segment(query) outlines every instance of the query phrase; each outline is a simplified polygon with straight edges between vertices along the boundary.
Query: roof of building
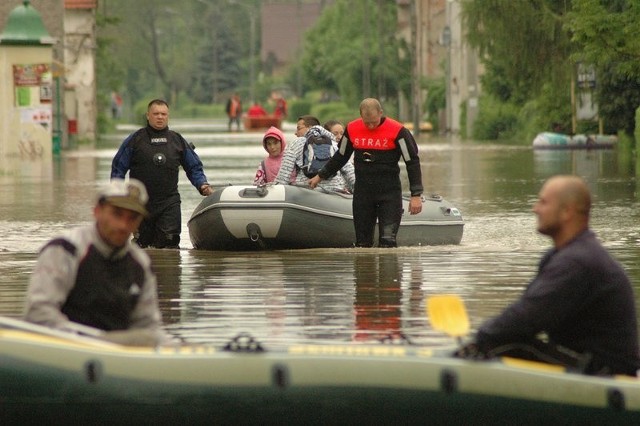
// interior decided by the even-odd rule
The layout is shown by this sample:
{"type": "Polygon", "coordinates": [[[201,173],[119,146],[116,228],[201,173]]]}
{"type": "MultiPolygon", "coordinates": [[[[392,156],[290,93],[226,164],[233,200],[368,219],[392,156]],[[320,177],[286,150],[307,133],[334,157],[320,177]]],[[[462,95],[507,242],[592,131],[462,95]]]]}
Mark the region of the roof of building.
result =
{"type": "Polygon", "coordinates": [[[294,58],[302,44],[304,32],[313,26],[322,12],[322,3],[268,3],[262,5],[262,46],[261,51],[262,59],[266,60],[269,56],[273,56],[278,64],[294,62],[294,58]]]}
{"type": "Polygon", "coordinates": [[[64,0],[65,9],[97,9],[97,0],[64,0]]]}
{"type": "Polygon", "coordinates": [[[0,44],[11,45],[32,45],[53,44],[54,41],[43,24],[41,14],[31,6],[29,1],[24,1],[22,5],[16,6],[10,13],[4,30],[0,35],[0,44]]]}

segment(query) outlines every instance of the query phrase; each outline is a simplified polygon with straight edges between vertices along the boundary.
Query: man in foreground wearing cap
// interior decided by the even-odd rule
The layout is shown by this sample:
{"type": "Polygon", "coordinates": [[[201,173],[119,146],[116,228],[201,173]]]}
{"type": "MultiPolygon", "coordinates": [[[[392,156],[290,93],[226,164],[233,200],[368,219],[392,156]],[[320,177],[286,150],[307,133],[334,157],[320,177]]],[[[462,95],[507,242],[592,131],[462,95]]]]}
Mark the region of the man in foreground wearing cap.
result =
{"type": "Polygon", "coordinates": [[[130,242],[131,236],[147,213],[146,206],[148,198],[145,186],[137,179],[124,180],[114,179],[100,191],[94,210],[95,224],[76,228],[50,241],[42,248],[28,288],[24,320],[58,329],[78,330],[77,323],[103,331],[102,338],[118,343],[137,345],[156,345],[168,340],[161,326],[161,316],[158,304],[156,278],[150,267],[151,262],[145,251],[130,242]]]}

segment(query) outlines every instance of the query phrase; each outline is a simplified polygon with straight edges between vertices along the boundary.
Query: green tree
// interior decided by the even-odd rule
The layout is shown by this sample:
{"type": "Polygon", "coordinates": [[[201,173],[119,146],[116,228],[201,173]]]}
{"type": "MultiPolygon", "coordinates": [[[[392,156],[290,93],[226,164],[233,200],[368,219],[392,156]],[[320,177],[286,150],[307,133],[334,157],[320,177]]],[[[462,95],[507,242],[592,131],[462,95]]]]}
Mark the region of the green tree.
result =
{"type": "Polygon", "coordinates": [[[635,111],[640,105],[640,40],[637,36],[640,32],[640,3],[635,0],[614,0],[605,2],[596,0],[573,0],[573,9],[568,15],[567,29],[572,33],[572,40],[578,47],[573,57],[574,61],[583,61],[594,65],[596,69],[596,97],[599,107],[599,114],[603,119],[608,131],[623,130],[632,136],[635,126],[635,111]]]}
{"type": "MultiPolygon", "coordinates": [[[[113,57],[113,46],[117,41],[113,38],[101,36],[97,38],[96,61],[98,65],[98,71],[96,76],[98,91],[97,95],[98,109],[97,125],[99,133],[104,133],[108,129],[111,103],[111,93],[120,91],[124,82],[125,70],[113,57]]],[[[117,18],[110,17],[98,14],[96,18],[96,24],[97,28],[102,29],[117,25],[119,21],[117,18]]]]}
{"type": "Polygon", "coordinates": [[[573,67],[570,57],[572,45],[564,26],[570,2],[551,0],[473,0],[462,3],[463,17],[467,33],[467,42],[478,50],[486,71],[481,79],[483,90],[480,113],[474,129],[475,136],[482,139],[491,137],[512,138],[516,136],[520,140],[530,140],[531,134],[550,128],[552,123],[558,123],[564,127],[570,127],[571,104],[570,99],[571,75],[573,67]],[[481,111],[488,108],[493,111],[481,111]]]}
{"type": "Polygon", "coordinates": [[[633,0],[611,0],[607,1],[595,0],[572,0],[573,9],[568,15],[567,29],[571,31],[573,42],[580,48],[574,56],[575,60],[584,60],[599,66],[606,64],[617,64],[617,72],[636,77],[640,72],[640,40],[638,36],[640,29],[640,2],[633,0]]]}
{"type": "Polygon", "coordinates": [[[356,2],[345,0],[337,0],[332,5],[326,8],[314,27],[307,31],[299,64],[307,89],[320,90],[339,94],[348,105],[357,105],[364,96],[375,96],[385,99],[394,99],[404,80],[408,80],[409,73],[403,70],[399,57],[400,46],[395,37],[397,24],[397,8],[395,0],[360,0],[356,2]],[[365,93],[366,87],[370,87],[370,93],[365,93]]]}
{"type": "Polygon", "coordinates": [[[555,0],[475,0],[463,2],[463,8],[469,43],[480,51],[486,72],[482,79],[483,91],[501,102],[523,107],[519,125],[548,127],[553,121],[570,130],[570,86],[578,62],[595,65],[597,84],[594,94],[599,110],[599,116],[603,118],[609,132],[620,130],[631,132],[635,122],[635,112],[640,100],[640,41],[637,36],[640,29],[640,2],[633,0],[568,0],[559,2],[555,0]]]}
{"type": "MultiPolygon", "coordinates": [[[[234,25],[234,21],[229,17],[230,12],[228,3],[215,2],[203,6],[202,14],[203,20],[201,46],[198,50],[198,56],[192,82],[187,89],[187,93],[192,100],[202,103],[218,103],[223,102],[229,92],[234,91],[242,83],[241,78],[245,73],[241,66],[241,59],[248,47],[240,43],[241,38],[235,36],[234,27],[242,27],[246,29],[246,25],[234,25]]],[[[236,19],[242,20],[241,16],[236,19]]]]}
{"type": "Polygon", "coordinates": [[[598,82],[596,88],[596,96],[598,103],[599,114],[603,119],[605,126],[605,133],[614,133],[621,129],[630,136],[634,134],[636,119],[636,110],[640,105],[640,75],[618,71],[615,64],[608,66],[604,64],[598,68],[598,82]]]}
{"type": "Polygon", "coordinates": [[[570,69],[571,65],[568,59],[570,52],[570,41],[566,32],[563,28],[563,18],[566,13],[566,3],[553,0],[474,0],[463,3],[463,12],[468,32],[467,36],[469,44],[478,50],[486,66],[487,71],[483,81],[483,89],[487,91],[499,99],[521,105],[536,96],[542,86],[550,81],[557,81],[558,85],[568,87],[567,73],[562,73],[563,79],[558,81],[558,69],[570,69]]]}
{"type": "MultiPolygon", "coordinates": [[[[98,37],[105,42],[103,54],[98,57],[97,67],[100,81],[113,80],[108,86],[119,86],[132,103],[151,97],[165,97],[174,107],[179,107],[181,96],[185,95],[191,100],[210,102],[221,93],[235,88],[242,83],[242,78],[247,74],[248,60],[242,61],[249,49],[247,32],[248,22],[247,9],[238,8],[227,0],[186,0],[178,3],[173,0],[109,0],[108,7],[99,8],[100,19],[107,20],[113,24],[99,27],[98,37]]],[[[98,86],[101,92],[114,89],[98,86]]]]}

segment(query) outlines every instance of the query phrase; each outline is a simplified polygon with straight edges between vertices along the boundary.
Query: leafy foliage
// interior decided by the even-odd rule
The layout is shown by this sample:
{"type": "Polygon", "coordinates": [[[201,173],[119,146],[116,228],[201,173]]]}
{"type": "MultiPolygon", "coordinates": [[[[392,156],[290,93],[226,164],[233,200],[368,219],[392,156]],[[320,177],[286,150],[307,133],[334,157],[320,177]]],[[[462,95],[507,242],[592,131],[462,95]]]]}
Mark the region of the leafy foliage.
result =
{"type": "Polygon", "coordinates": [[[401,80],[408,78],[409,72],[402,72],[398,58],[399,46],[395,38],[397,16],[396,1],[381,0],[366,0],[353,1],[343,0],[336,0],[334,4],[326,8],[315,26],[306,33],[300,62],[303,78],[309,89],[317,89],[332,92],[337,92],[348,105],[355,106],[366,96],[376,96],[383,99],[395,97],[401,80]],[[370,76],[371,93],[364,93],[366,71],[370,76]]]}
{"type": "Polygon", "coordinates": [[[446,107],[446,83],[444,78],[439,79],[428,80],[425,84],[428,95],[425,101],[424,109],[427,113],[428,118],[433,121],[437,121],[438,112],[446,107]]]}
{"type": "MultiPolygon", "coordinates": [[[[466,0],[461,2],[467,42],[480,52],[485,71],[482,81],[483,92],[488,96],[481,104],[481,108],[496,108],[498,113],[481,111],[479,118],[483,135],[503,135],[515,128],[539,131],[555,123],[569,129],[571,120],[569,90],[576,62],[594,64],[597,73],[596,100],[608,131],[623,130],[630,133],[635,125],[635,110],[640,103],[640,2],[636,0],[466,0]]],[[[230,91],[239,91],[246,99],[249,86],[249,69],[254,65],[256,97],[265,100],[273,86],[282,84],[282,78],[270,75],[273,64],[249,57],[251,17],[258,16],[262,2],[257,0],[110,0],[97,9],[98,37],[97,50],[99,102],[102,110],[107,110],[110,91],[121,91],[130,105],[154,97],[166,97],[175,107],[192,102],[222,102],[230,91]]],[[[297,63],[292,64],[287,82],[300,97],[313,90],[327,94],[326,98],[336,99],[336,93],[348,108],[354,108],[364,96],[379,96],[387,113],[393,109],[398,92],[410,97],[410,69],[412,49],[397,37],[397,2],[393,0],[336,0],[325,6],[317,24],[307,31],[297,63]]],[[[429,95],[425,109],[432,118],[442,106],[444,86],[437,82],[425,82],[429,95]]],[[[254,42],[255,53],[260,44],[259,19],[254,42]]]]}
{"type": "Polygon", "coordinates": [[[241,59],[241,48],[237,38],[226,37],[225,34],[232,34],[233,30],[230,20],[226,19],[223,12],[220,8],[208,8],[203,16],[206,23],[211,23],[203,29],[205,37],[203,38],[196,62],[192,83],[185,90],[192,100],[203,103],[218,103],[224,101],[220,94],[236,90],[241,84],[240,77],[243,71],[240,63],[241,59]]]}
{"type": "Polygon", "coordinates": [[[468,42],[480,51],[486,72],[482,79],[483,90],[498,101],[525,107],[525,113],[520,115],[520,126],[531,128],[533,123],[541,129],[548,129],[551,123],[557,123],[569,131],[571,119],[569,91],[577,62],[592,64],[596,67],[597,85],[595,93],[600,115],[611,133],[619,129],[629,132],[634,126],[635,109],[640,105],[640,40],[637,36],[640,30],[640,2],[633,0],[569,0],[560,2],[555,0],[471,0],[463,3],[464,18],[468,29],[468,42]]]}
{"type": "Polygon", "coordinates": [[[580,47],[572,57],[577,61],[582,60],[600,66],[607,64],[616,64],[618,73],[626,74],[627,76],[640,74],[640,40],[637,36],[640,32],[640,2],[633,0],[618,0],[605,2],[597,0],[574,0],[572,3],[573,9],[568,15],[567,29],[571,32],[573,43],[580,47]]]}
{"type": "Polygon", "coordinates": [[[606,132],[614,133],[618,130],[622,130],[629,135],[634,134],[636,110],[640,105],[640,76],[624,72],[616,72],[615,68],[615,64],[608,66],[604,65],[599,73],[599,84],[597,87],[596,92],[599,103],[599,112],[602,117],[605,117],[604,122],[606,132]]]}
{"type": "Polygon", "coordinates": [[[518,109],[514,104],[500,102],[490,96],[486,95],[480,98],[480,111],[473,130],[473,138],[479,140],[486,140],[507,139],[512,137],[516,126],[518,122],[518,109]]]}
{"type": "Polygon", "coordinates": [[[635,126],[635,111],[640,105],[640,40],[637,36],[640,32],[640,3],[636,1],[619,0],[604,2],[593,0],[574,0],[567,27],[571,32],[573,42],[581,48],[573,55],[574,60],[595,64],[597,75],[596,97],[599,105],[599,112],[609,133],[620,129],[632,136],[635,126]]]}
{"type": "Polygon", "coordinates": [[[550,0],[476,0],[463,3],[464,18],[468,28],[468,40],[470,45],[478,49],[488,70],[484,88],[500,99],[518,104],[523,104],[536,94],[544,83],[551,79],[553,74],[560,68],[569,66],[566,60],[569,52],[569,39],[567,33],[562,29],[564,9],[564,3],[550,0]]]}
{"type": "MultiPolygon", "coordinates": [[[[98,109],[97,124],[99,133],[104,133],[108,130],[110,122],[108,117],[110,112],[111,98],[110,93],[119,90],[125,75],[125,71],[121,65],[113,58],[112,52],[115,39],[107,37],[102,37],[97,39],[96,62],[99,64],[97,76],[97,86],[102,89],[97,94],[98,109]]],[[[98,28],[107,28],[118,23],[118,19],[106,17],[99,15],[96,20],[96,24],[98,28]]]]}
{"type": "Polygon", "coordinates": [[[181,94],[186,94],[188,98],[209,103],[220,93],[233,90],[242,84],[241,79],[246,73],[248,62],[243,64],[241,60],[249,49],[248,40],[248,11],[221,0],[189,0],[178,3],[171,0],[109,0],[108,7],[98,9],[98,21],[107,23],[98,27],[98,41],[104,45],[103,54],[98,56],[98,66],[99,90],[103,92],[114,90],[122,91],[130,101],[135,102],[144,98],[161,97],[167,99],[174,106],[178,106],[181,94]]]}

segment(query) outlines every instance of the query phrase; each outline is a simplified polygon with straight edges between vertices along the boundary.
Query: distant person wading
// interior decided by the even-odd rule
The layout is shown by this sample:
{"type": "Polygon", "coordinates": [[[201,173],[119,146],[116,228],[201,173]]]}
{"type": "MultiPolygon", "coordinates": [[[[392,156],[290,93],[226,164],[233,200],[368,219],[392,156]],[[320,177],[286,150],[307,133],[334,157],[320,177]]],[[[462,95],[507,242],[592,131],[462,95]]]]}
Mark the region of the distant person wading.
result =
{"type": "Polygon", "coordinates": [[[228,125],[228,130],[232,132],[232,126],[235,122],[236,126],[236,130],[240,132],[240,120],[242,113],[242,105],[241,100],[238,94],[233,94],[229,99],[226,106],[226,112],[228,116],[229,120],[228,125]]]}

